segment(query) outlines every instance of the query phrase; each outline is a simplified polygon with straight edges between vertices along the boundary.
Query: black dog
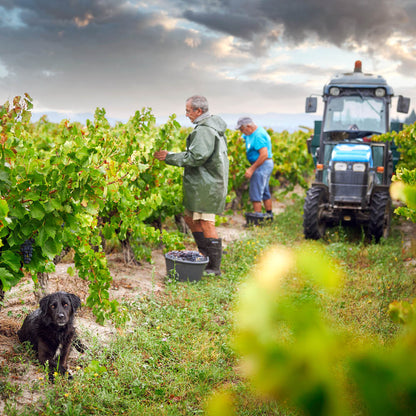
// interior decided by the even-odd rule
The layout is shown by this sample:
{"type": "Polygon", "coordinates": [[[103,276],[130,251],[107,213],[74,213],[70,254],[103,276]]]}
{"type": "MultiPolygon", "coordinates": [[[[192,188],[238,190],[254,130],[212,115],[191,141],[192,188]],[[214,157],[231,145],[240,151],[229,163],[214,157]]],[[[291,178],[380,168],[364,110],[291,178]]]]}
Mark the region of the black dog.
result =
{"type": "Polygon", "coordinates": [[[21,328],[18,332],[18,337],[21,342],[29,341],[37,353],[40,363],[44,364],[48,361],[49,369],[49,378],[53,381],[53,374],[56,370],[61,374],[67,373],[67,361],[72,343],[75,333],[75,329],[73,323],[75,312],[81,305],[80,297],[66,292],[56,292],[42,298],[39,303],[40,308],[29,314],[25,319],[21,328]]]}

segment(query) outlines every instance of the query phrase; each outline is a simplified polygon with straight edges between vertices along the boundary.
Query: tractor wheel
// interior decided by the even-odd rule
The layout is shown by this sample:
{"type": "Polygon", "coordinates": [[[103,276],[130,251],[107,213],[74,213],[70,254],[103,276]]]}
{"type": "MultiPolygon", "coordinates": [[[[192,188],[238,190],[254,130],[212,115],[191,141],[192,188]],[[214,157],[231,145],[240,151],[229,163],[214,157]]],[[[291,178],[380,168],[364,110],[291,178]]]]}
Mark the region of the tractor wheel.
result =
{"type": "Polygon", "coordinates": [[[381,237],[387,238],[389,234],[392,212],[392,204],[391,199],[389,193],[385,192],[375,192],[373,195],[370,206],[370,217],[368,227],[368,233],[370,237],[374,238],[375,242],[378,243],[381,237]]]}
{"type": "Polygon", "coordinates": [[[326,228],[326,223],[323,217],[323,214],[327,200],[324,189],[317,187],[312,187],[307,192],[304,204],[303,224],[304,230],[304,235],[306,239],[319,239],[324,236],[326,228]]]}

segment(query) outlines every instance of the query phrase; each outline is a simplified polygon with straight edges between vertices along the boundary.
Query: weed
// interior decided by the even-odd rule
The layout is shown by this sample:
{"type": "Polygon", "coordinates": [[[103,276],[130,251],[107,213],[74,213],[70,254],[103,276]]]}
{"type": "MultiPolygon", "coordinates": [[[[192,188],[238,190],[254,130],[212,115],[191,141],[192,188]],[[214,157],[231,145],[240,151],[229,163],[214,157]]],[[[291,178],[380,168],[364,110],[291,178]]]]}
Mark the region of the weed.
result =
{"type": "Polygon", "coordinates": [[[21,391],[21,387],[17,384],[14,384],[7,381],[0,381],[0,397],[4,400],[5,400],[16,395],[21,391]]]}
{"type": "Polygon", "coordinates": [[[0,367],[0,377],[7,377],[10,373],[10,367],[7,365],[5,365],[1,364],[0,367]]]}

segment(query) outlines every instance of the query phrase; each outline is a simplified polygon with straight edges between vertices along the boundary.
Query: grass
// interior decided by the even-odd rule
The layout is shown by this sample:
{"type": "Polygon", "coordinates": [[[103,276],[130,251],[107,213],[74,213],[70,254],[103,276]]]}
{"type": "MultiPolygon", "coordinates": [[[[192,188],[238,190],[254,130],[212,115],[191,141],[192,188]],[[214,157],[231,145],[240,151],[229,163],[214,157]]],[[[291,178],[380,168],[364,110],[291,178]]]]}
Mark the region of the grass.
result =
{"type": "MultiPolygon", "coordinates": [[[[214,392],[231,391],[235,398],[234,406],[238,415],[297,415],[297,411],[288,409],[285,404],[259,400],[239,371],[239,360],[231,346],[233,307],[241,283],[246,279],[255,263],[263,251],[276,243],[293,248],[302,241],[302,201],[296,198],[293,205],[282,214],[277,216],[272,225],[252,228],[245,238],[228,247],[223,262],[223,275],[219,277],[206,277],[199,283],[167,282],[164,293],[148,295],[125,305],[130,312],[130,323],[121,329],[116,341],[104,347],[96,341],[80,359],[72,381],[58,377],[55,385],[36,383],[29,388],[38,391],[45,387],[45,393],[39,401],[21,409],[15,408],[13,398],[23,390],[4,382],[0,382],[0,391],[5,402],[7,415],[193,415],[204,414],[206,402],[214,392]]],[[[415,269],[408,266],[405,260],[408,255],[402,252],[401,236],[395,227],[391,238],[376,245],[365,240],[360,230],[350,230],[337,227],[328,231],[324,240],[317,242],[317,246],[339,263],[346,276],[344,290],[336,297],[326,299],[321,305],[335,325],[351,330],[360,337],[387,343],[394,339],[399,327],[391,322],[386,313],[389,303],[394,300],[413,299],[415,292],[415,269]]],[[[317,296],[311,289],[300,287],[299,297],[317,296]]],[[[27,360],[34,359],[27,353],[27,360]]]]}

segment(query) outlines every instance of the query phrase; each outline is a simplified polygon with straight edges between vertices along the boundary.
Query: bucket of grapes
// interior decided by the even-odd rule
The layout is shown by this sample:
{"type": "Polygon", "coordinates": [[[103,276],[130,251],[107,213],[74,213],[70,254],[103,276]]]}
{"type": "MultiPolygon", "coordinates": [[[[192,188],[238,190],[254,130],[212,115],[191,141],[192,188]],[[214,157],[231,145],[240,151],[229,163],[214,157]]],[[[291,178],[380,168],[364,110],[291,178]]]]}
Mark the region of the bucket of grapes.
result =
{"type": "Polygon", "coordinates": [[[172,278],[182,281],[199,281],[201,278],[204,270],[210,259],[197,251],[183,250],[174,250],[176,251],[171,251],[165,254],[165,258],[167,271],[167,275],[172,278]]]}
{"type": "Polygon", "coordinates": [[[246,221],[246,226],[253,225],[262,225],[266,223],[270,223],[273,219],[273,214],[268,213],[252,212],[247,212],[245,213],[246,221]]]}

